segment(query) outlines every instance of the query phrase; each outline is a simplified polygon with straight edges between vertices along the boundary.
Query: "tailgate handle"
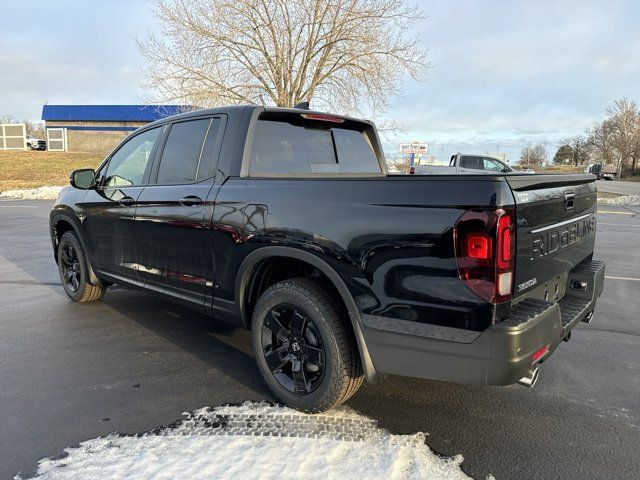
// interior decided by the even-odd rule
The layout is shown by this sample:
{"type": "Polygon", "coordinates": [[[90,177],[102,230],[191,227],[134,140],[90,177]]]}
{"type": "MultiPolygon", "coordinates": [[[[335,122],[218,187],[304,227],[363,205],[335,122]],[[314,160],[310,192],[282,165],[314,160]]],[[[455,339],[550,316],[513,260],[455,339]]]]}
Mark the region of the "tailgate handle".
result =
{"type": "Polygon", "coordinates": [[[565,202],[565,209],[568,210],[572,210],[574,207],[575,194],[572,192],[564,194],[565,202]]]}

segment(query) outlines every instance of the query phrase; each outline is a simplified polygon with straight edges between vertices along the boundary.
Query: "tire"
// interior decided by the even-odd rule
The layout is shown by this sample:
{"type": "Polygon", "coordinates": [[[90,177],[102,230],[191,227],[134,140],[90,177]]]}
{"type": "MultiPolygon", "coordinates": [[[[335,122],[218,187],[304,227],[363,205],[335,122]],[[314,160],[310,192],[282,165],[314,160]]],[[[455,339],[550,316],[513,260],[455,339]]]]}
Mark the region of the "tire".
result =
{"type": "Polygon", "coordinates": [[[331,297],[316,283],[306,278],[296,278],[277,283],[266,290],[259,298],[252,317],[252,341],[258,367],[270,389],[281,402],[298,410],[309,413],[318,413],[332,408],[348,400],[360,387],[364,379],[358,351],[352,334],[346,329],[338,307],[331,297]]]}
{"type": "Polygon", "coordinates": [[[106,291],[106,287],[102,285],[92,285],[89,281],[89,270],[85,252],[75,232],[71,231],[67,231],[62,236],[58,245],[58,268],[62,285],[63,285],[65,292],[73,301],[83,303],[101,299],[106,291]]]}

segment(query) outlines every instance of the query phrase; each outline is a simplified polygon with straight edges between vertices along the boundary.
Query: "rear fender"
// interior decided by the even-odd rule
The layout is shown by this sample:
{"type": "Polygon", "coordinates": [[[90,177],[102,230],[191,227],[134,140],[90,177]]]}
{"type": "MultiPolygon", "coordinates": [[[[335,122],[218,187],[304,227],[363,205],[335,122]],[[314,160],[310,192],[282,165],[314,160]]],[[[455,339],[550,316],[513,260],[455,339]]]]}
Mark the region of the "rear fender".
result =
{"type": "Polygon", "coordinates": [[[363,322],[359,311],[352,296],[343,280],[333,268],[323,260],[311,253],[296,248],[277,246],[261,247],[247,256],[241,265],[237,276],[235,290],[241,316],[246,328],[250,328],[250,319],[246,318],[246,307],[243,301],[254,270],[260,261],[270,257],[288,257],[303,261],[315,267],[330,280],[338,291],[347,309],[350,321],[356,340],[365,376],[369,382],[376,378],[376,371],[367,348],[362,327],[363,322]]]}

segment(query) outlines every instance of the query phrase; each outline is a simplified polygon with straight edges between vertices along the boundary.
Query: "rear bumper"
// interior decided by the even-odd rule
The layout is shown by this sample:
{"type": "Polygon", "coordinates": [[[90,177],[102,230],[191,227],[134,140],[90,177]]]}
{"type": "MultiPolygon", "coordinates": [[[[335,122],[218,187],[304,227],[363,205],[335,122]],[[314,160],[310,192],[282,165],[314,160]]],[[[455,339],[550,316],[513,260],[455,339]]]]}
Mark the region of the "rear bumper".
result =
{"type": "Polygon", "coordinates": [[[527,299],[513,307],[509,318],[488,328],[469,343],[446,341],[380,329],[384,322],[379,319],[365,319],[364,335],[371,358],[377,372],[466,383],[497,385],[506,385],[514,383],[527,374],[535,364],[546,360],[575,326],[589,318],[603,289],[605,266],[603,261],[584,261],[568,274],[567,295],[558,303],[535,299],[527,299]],[[543,346],[547,346],[549,352],[534,362],[532,356],[543,346]],[[570,288],[572,284],[580,289],[570,288]]]}

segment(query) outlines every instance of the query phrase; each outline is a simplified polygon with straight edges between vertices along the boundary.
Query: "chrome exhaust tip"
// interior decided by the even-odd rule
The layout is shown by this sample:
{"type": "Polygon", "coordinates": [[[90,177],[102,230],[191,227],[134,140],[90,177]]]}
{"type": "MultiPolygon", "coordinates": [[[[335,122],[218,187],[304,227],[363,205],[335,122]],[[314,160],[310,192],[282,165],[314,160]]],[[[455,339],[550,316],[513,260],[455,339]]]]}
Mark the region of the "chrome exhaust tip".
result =
{"type": "Polygon", "coordinates": [[[533,388],[538,379],[539,371],[540,370],[536,367],[530,370],[527,374],[517,382],[519,384],[529,388],[533,388]]]}

